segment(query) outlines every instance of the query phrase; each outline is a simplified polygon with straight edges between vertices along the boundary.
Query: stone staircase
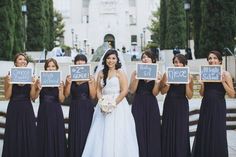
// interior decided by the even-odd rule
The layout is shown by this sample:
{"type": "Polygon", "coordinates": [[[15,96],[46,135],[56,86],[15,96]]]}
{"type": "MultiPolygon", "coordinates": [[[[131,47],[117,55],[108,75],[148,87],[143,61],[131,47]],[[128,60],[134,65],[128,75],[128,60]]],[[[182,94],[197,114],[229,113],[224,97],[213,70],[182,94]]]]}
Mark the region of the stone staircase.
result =
{"type": "Polygon", "coordinates": [[[4,77],[0,77],[0,101],[5,100],[4,93],[4,77]]]}
{"type": "Polygon", "coordinates": [[[193,98],[201,98],[200,94],[199,93],[199,92],[201,85],[199,84],[197,76],[198,78],[199,74],[191,74],[193,77],[194,86],[193,87],[193,98]]]}

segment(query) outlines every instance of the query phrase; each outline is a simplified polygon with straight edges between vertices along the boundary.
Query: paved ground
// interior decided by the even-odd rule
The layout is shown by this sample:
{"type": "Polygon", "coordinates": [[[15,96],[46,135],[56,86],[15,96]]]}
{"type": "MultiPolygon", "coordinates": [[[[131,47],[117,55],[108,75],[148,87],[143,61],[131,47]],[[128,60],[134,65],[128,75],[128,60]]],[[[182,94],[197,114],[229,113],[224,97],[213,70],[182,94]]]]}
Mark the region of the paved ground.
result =
{"type": "MultiPolygon", "coordinates": [[[[227,130],[228,147],[229,153],[229,157],[236,157],[236,130],[229,130],[228,132],[227,130]]],[[[200,105],[201,99],[193,99],[189,101],[190,109],[190,110],[197,109],[198,109],[200,105]]],[[[236,99],[227,99],[227,108],[236,108],[236,99]]],[[[0,111],[6,111],[7,107],[7,101],[0,101],[0,111]]],[[[163,104],[163,97],[160,97],[158,96],[160,111],[162,114],[163,104]]],[[[69,107],[65,107],[63,106],[64,117],[68,117],[69,107]]],[[[33,105],[35,113],[35,115],[37,115],[38,105],[38,101],[36,101],[33,105]]],[[[2,148],[3,142],[4,141],[0,140],[0,156],[2,152],[2,148]]],[[[190,137],[191,145],[192,145],[194,138],[195,137],[190,137]]],[[[192,126],[194,127],[190,127],[190,130],[195,130],[196,128],[196,126],[192,126]]],[[[192,118],[194,119],[199,117],[190,117],[190,119],[192,118]]],[[[0,119],[0,121],[5,121],[5,119],[0,119]]],[[[2,132],[5,130],[1,130],[0,128],[0,132],[2,132]]],[[[235,114],[234,116],[236,116],[235,114]]]]}

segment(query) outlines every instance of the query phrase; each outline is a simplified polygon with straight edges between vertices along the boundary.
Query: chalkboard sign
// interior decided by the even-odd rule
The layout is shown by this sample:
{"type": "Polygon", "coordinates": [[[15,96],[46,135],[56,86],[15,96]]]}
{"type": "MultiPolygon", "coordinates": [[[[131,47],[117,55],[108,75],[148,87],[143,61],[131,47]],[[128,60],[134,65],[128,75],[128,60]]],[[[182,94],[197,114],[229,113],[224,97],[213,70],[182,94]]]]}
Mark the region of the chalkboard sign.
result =
{"type": "Polygon", "coordinates": [[[32,84],[32,80],[33,72],[32,68],[22,67],[14,67],[13,69],[12,67],[10,72],[11,78],[11,83],[14,84],[32,84]]]}
{"type": "Polygon", "coordinates": [[[90,79],[90,75],[91,65],[89,64],[84,64],[80,65],[71,65],[70,68],[70,73],[72,81],[85,81],[90,79]]]}
{"type": "Polygon", "coordinates": [[[152,80],[156,80],[157,76],[158,69],[158,65],[156,64],[139,63],[138,63],[136,65],[136,71],[137,75],[136,77],[137,79],[152,80]]]}
{"type": "Polygon", "coordinates": [[[59,71],[41,71],[40,74],[40,78],[41,86],[44,87],[59,87],[61,82],[61,72],[59,71]]]}
{"type": "Polygon", "coordinates": [[[189,67],[168,67],[167,70],[167,82],[173,84],[185,84],[189,83],[189,67]]]}
{"type": "Polygon", "coordinates": [[[201,66],[200,69],[200,80],[202,80],[204,82],[221,82],[222,78],[221,76],[222,72],[222,66],[220,65],[209,65],[205,66],[201,66]]]}

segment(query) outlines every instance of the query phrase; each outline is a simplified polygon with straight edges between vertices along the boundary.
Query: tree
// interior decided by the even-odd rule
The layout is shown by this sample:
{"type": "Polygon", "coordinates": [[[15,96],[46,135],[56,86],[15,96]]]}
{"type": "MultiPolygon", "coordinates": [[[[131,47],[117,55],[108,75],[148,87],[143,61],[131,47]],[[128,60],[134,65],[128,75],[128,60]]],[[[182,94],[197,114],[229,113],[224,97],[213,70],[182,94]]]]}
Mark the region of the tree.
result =
{"type": "Polygon", "coordinates": [[[159,23],[160,15],[160,9],[156,10],[158,11],[153,12],[153,20],[152,18],[151,22],[152,20],[151,25],[149,28],[152,33],[152,37],[153,43],[155,43],[158,47],[160,44],[160,21],[159,23]]]}
{"type": "Polygon", "coordinates": [[[58,43],[59,43],[59,45],[63,44],[61,43],[61,39],[65,38],[64,37],[64,33],[65,31],[64,29],[65,25],[63,21],[63,18],[61,13],[55,10],[54,11],[54,19],[55,17],[54,24],[54,36],[55,34],[54,41],[58,43]]]}
{"type": "Polygon", "coordinates": [[[13,5],[13,1],[11,0],[1,0],[0,3],[0,33],[1,31],[0,36],[0,58],[5,60],[9,60],[12,59],[13,54],[12,54],[14,42],[14,22],[13,5]]]}
{"type": "Polygon", "coordinates": [[[177,46],[180,48],[185,48],[186,31],[185,18],[184,5],[183,0],[168,0],[167,3],[167,10],[166,33],[165,44],[165,48],[172,49],[176,46],[177,46]]]}
{"type": "Polygon", "coordinates": [[[208,52],[213,49],[221,51],[226,47],[233,48],[234,44],[235,28],[234,29],[235,25],[234,7],[232,7],[235,2],[234,1],[216,0],[202,0],[201,5],[202,16],[201,17],[201,23],[199,51],[199,57],[206,57],[208,52]]]}
{"type": "Polygon", "coordinates": [[[45,0],[27,0],[28,12],[28,17],[27,15],[28,20],[27,29],[27,38],[26,47],[28,51],[32,51],[30,50],[37,51],[42,51],[45,47],[45,26],[46,28],[45,20],[44,1],[45,0]]]}
{"type": "Polygon", "coordinates": [[[166,24],[167,18],[167,5],[166,7],[167,3],[166,4],[167,0],[161,0],[160,3],[160,49],[165,49],[166,47],[166,28],[167,22],[166,24]]]}
{"type": "Polygon", "coordinates": [[[22,0],[13,0],[14,4],[13,6],[14,8],[14,34],[13,32],[14,36],[14,40],[13,51],[13,55],[14,55],[19,52],[22,52],[24,48],[23,49],[24,35],[23,33],[25,33],[24,31],[23,20],[25,19],[23,19],[21,7],[22,7],[22,0]]]}
{"type": "Polygon", "coordinates": [[[44,0],[44,4],[45,24],[45,48],[51,50],[54,46],[54,18],[53,5],[53,1],[51,0],[44,0]]]}
{"type": "Polygon", "coordinates": [[[201,1],[203,0],[193,0],[191,12],[193,17],[193,33],[194,45],[195,57],[198,58],[202,55],[200,55],[199,44],[200,35],[201,25],[201,1]]]}

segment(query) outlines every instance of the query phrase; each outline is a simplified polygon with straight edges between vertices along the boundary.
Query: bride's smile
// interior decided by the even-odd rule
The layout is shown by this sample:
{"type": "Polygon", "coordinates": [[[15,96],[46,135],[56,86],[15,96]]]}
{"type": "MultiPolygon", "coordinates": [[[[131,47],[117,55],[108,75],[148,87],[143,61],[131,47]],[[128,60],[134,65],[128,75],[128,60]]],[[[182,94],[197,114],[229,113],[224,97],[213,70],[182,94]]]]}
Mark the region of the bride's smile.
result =
{"type": "Polygon", "coordinates": [[[108,56],[106,60],[106,63],[109,68],[109,69],[114,68],[115,68],[115,66],[117,62],[117,58],[115,54],[112,54],[108,56]]]}

